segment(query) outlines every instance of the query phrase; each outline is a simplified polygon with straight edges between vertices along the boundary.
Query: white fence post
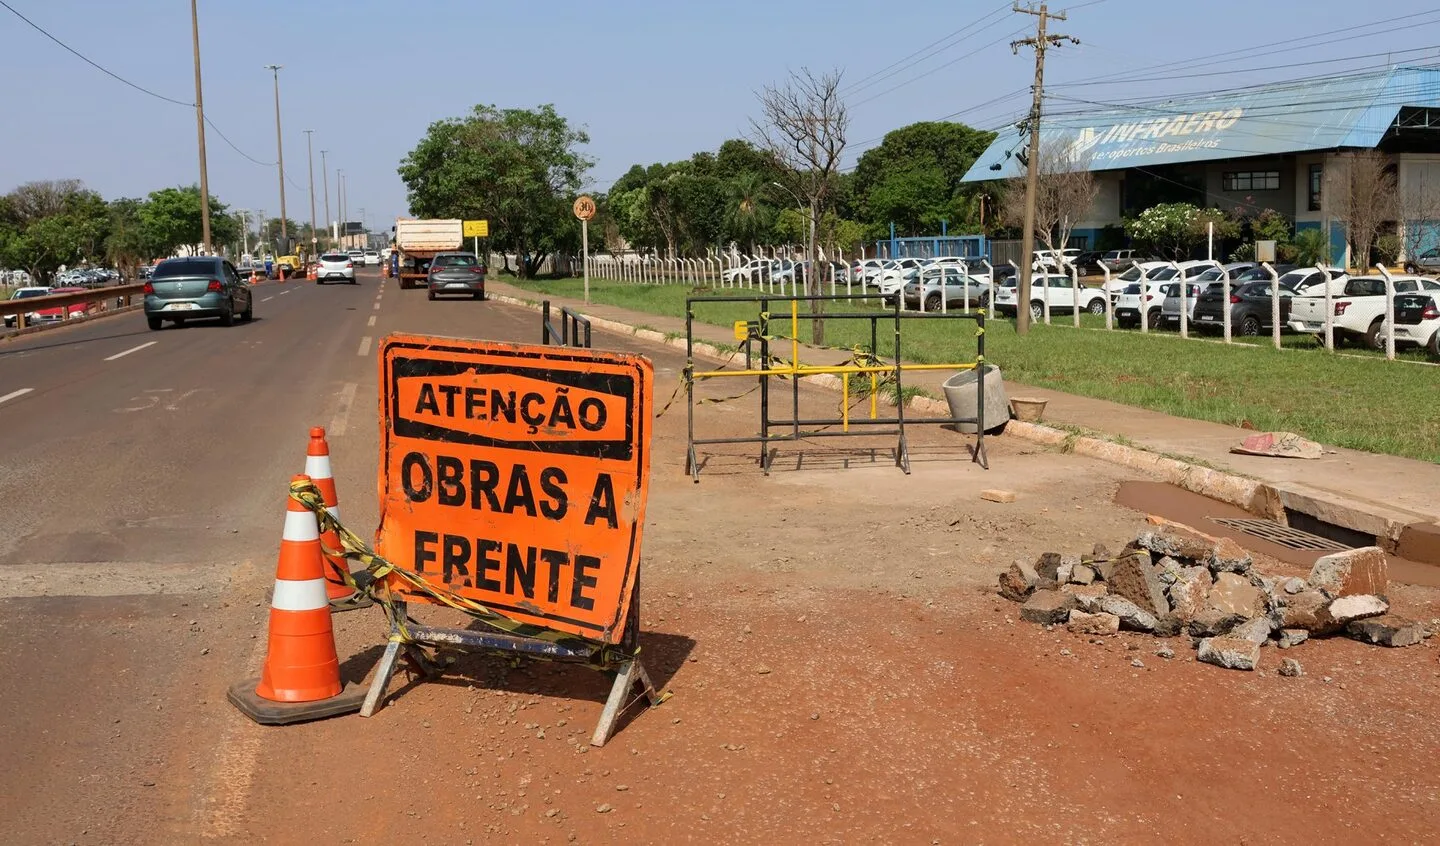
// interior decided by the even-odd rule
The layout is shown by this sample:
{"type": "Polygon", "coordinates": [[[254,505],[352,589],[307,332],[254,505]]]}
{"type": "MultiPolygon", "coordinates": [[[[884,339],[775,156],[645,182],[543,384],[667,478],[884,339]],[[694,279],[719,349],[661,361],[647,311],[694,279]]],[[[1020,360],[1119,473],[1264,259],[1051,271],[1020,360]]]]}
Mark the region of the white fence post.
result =
{"type": "Polygon", "coordinates": [[[1232,291],[1230,271],[1222,271],[1223,309],[1222,317],[1223,321],[1223,332],[1224,342],[1228,344],[1232,343],[1232,305],[1231,301],[1232,291]]]}
{"type": "Polygon", "coordinates": [[[1110,288],[1112,279],[1110,270],[1102,261],[1099,265],[1105,280],[1101,289],[1105,295],[1106,312],[1105,317],[1107,330],[1113,330],[1113,310],[1114,294],[1110,288]]]}
{"type": "Polygon", "coordinates": [[[1280,325],[1279,316],[1280,312],[1278,274],[1276,270],[1267,262],[1262,262],[1262,266],[1271,277],[1271,309],[1273,345],[1277,350],[1281,348],[1280,325]]]}
{"type": "Polygon", "coordinates": [[[1316,269],[1320,272],[1325,286],[1324,291],[1325,309],[1324,346],[1327,351],[1334,351],[1333,306],[1333,294],[1331,288],[1331,280],[1328,272],[1323,266],[1317,265],[1316,269]]]}
{"type": "Polygon", "coordinates": [[[995,315],[994,304],[996,289],[995,269],[988,259],[981,259],[986,267],[989,289],[988,287],[987,302],[988,318],[993,320],[995,315]]]}
{"type": "Polygon", "coordinates": [[[1377,265],[1376,268],[1385,281],[1385,325],[1388,327],[1385,340],[1385,356],[1387,360],[1395,360],[1395,290],[1393,277],[1383,265],[1377,265]]]}
{"type": "Polygon", "coordinates": [[[1073,263],[1069,263],[1071,280],[1073,327],[1080,328],[1080,310],[1078,272],[1078,266],[1073,263]]]}

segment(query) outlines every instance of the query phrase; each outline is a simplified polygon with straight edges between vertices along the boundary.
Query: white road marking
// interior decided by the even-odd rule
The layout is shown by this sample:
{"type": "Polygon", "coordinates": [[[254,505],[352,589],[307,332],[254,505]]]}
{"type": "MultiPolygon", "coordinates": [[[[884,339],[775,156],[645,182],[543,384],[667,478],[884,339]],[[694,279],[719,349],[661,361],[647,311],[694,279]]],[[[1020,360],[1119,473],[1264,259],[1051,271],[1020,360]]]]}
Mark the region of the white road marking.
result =
{"type": "Polygon", "coordinates": [[[332,437],[344,435],[348,427],[348,420],[358,387],[358,383],[345,383],[338,395],[338,408],[330,423],[327,434],[332,437]]]}
{"type": "Polygon", "coordinates": [[[262,298],[261,303],[270,301],[274,299],[273,295],[268,297],[262,298]]]}
{"type": "Polygon", "coordinates": [[[289,289],[291,290],[286,290],[281,292],[280,295],[286,295],[292,292],[293,289],[289,289]]]}
{"type": "Polygon", "coordinates": [[[158,341],[151,341],[145,343],[113,355],[106,357],[104,361],[113,361],[149,347],[155,345],[158,341]]]}
{"type": "Polygon", "coordinates": [[[367,355],[370,349],[372,343],[372,339],[370,336],[366,336],[361,339],[357,355],[363,357],[367,355]]]}
{"type": "Polygon", "coordinates": [[[367,326],[371,327],[375,326],[377,317],[373,315],[368,319],[367,326]]]}
{"type": "Polygon", "coordinates": [[[22,388],[7,394],[0,396],[0,403],[3,403],[13,399],[16,399],[33,391],[33,388],[22,388]]]}
{"type": "Polygon", "coordinates": [[[373,309],[375,310],[379,310],[380,308],[380,304],[378,301],[374,304],[373,309]]]}

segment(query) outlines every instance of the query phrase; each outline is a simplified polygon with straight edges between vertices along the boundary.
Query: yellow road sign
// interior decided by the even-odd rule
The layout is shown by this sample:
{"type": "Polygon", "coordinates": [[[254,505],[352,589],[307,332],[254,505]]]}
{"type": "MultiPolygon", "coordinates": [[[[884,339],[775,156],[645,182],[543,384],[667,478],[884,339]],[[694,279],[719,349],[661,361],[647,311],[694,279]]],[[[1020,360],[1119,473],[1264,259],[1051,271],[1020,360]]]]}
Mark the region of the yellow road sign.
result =
{"type": "Polygon", "coordinates": [[[488,220],[467,220],[463,222],[463,237],[488,237],[489,233],[488,220]]]}

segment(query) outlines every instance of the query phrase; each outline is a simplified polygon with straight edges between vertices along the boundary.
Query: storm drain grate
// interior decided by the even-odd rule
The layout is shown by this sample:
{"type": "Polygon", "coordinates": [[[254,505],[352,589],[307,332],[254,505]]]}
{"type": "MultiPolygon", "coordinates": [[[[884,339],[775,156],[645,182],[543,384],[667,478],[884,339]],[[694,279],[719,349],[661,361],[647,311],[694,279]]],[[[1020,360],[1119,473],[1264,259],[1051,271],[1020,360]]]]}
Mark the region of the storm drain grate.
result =
{"type": "Polygon", "coordinates": [[[1210,518],[1215,522],[1226,527],[1290,549],[1298,550],[1341,551],[1351,548],[1332,540],[1263,519],[1210,518]]]}

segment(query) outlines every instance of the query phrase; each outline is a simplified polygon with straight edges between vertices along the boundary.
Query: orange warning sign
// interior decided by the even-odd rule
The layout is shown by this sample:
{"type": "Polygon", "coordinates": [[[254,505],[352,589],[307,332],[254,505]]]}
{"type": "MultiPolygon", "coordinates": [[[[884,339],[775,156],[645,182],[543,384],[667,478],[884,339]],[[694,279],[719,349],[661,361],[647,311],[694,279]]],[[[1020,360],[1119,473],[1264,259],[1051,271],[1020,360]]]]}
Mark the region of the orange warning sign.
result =
{"type": "Polygon", "coordinates": [[[376,551],[428,580],[514,619],[608,643],[619,643],[637,578],[648,481],[653,368],[643,356],[590,350],[393,334],[381,342],[380,383],[382,387],[380,487],[381,518],[376,551]]]}

